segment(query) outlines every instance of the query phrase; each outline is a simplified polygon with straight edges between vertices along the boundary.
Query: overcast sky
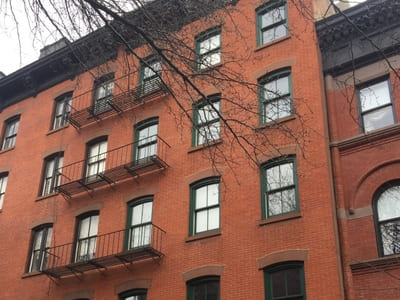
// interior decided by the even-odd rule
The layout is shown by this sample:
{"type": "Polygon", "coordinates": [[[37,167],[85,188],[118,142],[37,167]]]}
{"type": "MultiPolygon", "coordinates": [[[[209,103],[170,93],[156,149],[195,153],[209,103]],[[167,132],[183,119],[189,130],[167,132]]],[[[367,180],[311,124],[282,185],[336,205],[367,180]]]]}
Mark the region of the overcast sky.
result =
{"type": "MultiPolygon", "coordinates": [[[[14,9],[18,18],[20,39],[18,38],[18,34],[15,23],[10,16],[3,17],[3,13],[0,12],[1,19],[0,22],[0,69],[4,74],[8,75],[22,67],[38,59],[39,58],[40,50],[44,45],[49,45],[55,41],[50,34],[45,34],[40,38],[34,38],[28,25],[28,21],[26,15],[18,5],[21,0],[13,0],[14,9]],[[21,46],[18,41],[18,40],[20,40],[21,46]]],[[[357,2],[362,2],[366,0],[347,0],[353,5],[357,4],[357,2]]]]}

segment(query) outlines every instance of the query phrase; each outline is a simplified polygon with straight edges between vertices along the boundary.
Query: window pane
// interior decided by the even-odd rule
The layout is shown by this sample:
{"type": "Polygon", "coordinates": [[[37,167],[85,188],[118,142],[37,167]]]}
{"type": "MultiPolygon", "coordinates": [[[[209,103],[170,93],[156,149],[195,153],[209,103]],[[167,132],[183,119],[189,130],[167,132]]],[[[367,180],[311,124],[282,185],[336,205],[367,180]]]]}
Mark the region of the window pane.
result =
{"type": "Polygon", "coordinates": [[[286,213],[297,210],[296,209],[295,190],[296,189],[288,189],[290,190],[285,190],[281,192],[282,212],[285,213],[286,213]]]}
{"type": "Polygon", "coordinates": [[[217,184],[211,184],[207,186],[207,188],[208,206],[215,205],[219,203],[219,183],[215,183],[217,184]]]}
{"type": "Polygon", "coordinates": [[[219,227],[219,207],[218,207],[208,210],[208,230],[218,229],[219,227]]]}
{"type": "Polygon", "coordinates": [[[207,230],[207,210],[202,210],[204,211],[197,212],[195,217],[196,219],[196,232],[202,232],[207,230]]]}
{"type": "Polygon", "coordinates": [[[279,105],[278,101],[272,101],[265,103],[264,108],[265,122],[268,122],[279,119],[279,105]]]}
{"type": "Polygon", "coordinates": [[[152,202],[147,202],[143,204],[143,216],[142,221],[143,223],[150,222],[151,222],[152,216],[152,202]]]}
{"type": "Polygon", "coordinates": [[[286,290],[285,285],[286,283],[285,270],[281,270],[271,274],[272,289],[272,293],[273,297],[281,297],[286,296],[286,290]]]}
{"type": "Polygon", "coordinates": [[[261,24],[262,28],[266,27],[285,19],[285,8],[286,7],[282,6],[273,9],[264,14],[261,19],[261,24]]]}
{"type": "Polygon", "coordinates": [[[283,187],[294,184],[293,177],[293,164],[291,163],[287,163],[279,165],[280,171],[280,173],[281,187],[283,187]]]}
{"type": "Polygon", "coordinates": [[[385,81],[374,84],[360,90],[360,99],[362,111],[364,111],[387,104],[391,102],[389,87],[387,79],[385,81]]]}
{"type": "Polygon", "coordinates": [[[282,24],[265,31],[262,33],[263,37],[263,43],[267,43],[279,38],[287,35],[287,31],[286,24],[282,24]]]}
{"type": "Polygon", "coordinates": [[[382,243],[383,254],[386,255],[399,254],[400,252],[400,220],[398,220],[391,222],[387,222],[383,224],[380,225],[380,227],[382,243]]]}
{"type": "Polygon", "coordinates": [[[288,269],[287,271],[286,269],[287,283],[287,289],[288,295],[297,295],[302,293],[301,289],[300,270],[298,269],[288,269]]]}
{"type": "Polygon", "coordinates": [[[267,169],[266,171],[267,189],[268,190],[272,190],[276,189],[280,187],[280,172],[279,165],[267,169]]]}
{"type": "Polygon", "coordinates": [[[133,207],[132,214],[132,220],[131,225],[135,225],[143,223],[142,222],[143,209],[143,205],[137,205],[133,207]]]}
{"type": "Polygon", "coordinates": [[[92,216],[91,215],[90,228],[89,235],[92,236],[97,235],[98,229],[98,216],[96,215],[92,216]]]}
{"type": "Polygon", "coordinates": [[[387,106],[377,110],[369,112],[363,115],[363,118],[364,128],[366,132],[369,131],[381,128],[389,125],[394,124],[394,119],[393,115],[392,106],[387,106]]]}
{"type": "Polygon", "coordinates": [[[393,186],[382,193],[377,202],[378,220],[381,221],[387,220],[400,217],[400,186],[393,186]]]}
{"type": "Polygon", "coordinates": [[[281,192],[277,192],[275,193],[270,194],[267,196],[268,200],[268,207],[267,205],[268,211],[268,216],[272,216],[282,214],[282,207],[281,196],[281,192]]]}
{"type": "Polygon", "coordinates": [[[207,186],[202,186],[204,187],[197,188],[195,194],[196,192],[195,199],[196,199],[195,204],[195,208],[197,209],[202,208],[207,206],[207,186]]]}

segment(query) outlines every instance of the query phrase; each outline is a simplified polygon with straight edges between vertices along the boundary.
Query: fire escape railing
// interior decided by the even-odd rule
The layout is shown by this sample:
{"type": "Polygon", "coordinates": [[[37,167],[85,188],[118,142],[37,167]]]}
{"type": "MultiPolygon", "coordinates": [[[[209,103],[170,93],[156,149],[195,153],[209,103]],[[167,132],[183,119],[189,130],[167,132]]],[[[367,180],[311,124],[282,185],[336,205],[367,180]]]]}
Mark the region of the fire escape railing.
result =
{"type": "MultiPolygon", "coordinates": [[[[128,87],[122,92],[117,92],[123,90],[119,87],[114,89],[115,94],[107,96],[96,104],[93,104],[93,99],[94,89],[83,94],[73,97],[72,101],[71,110],[69,117],[69,121],[74,127],[78,129],[82,127],[125,111],[145,102],[151,100],[167,93],[168,90],[161,80],[151,80],[134,88],[128,87]]],[[[118,79],[123,85],[122,79],[118,79]]]]}
{"type": "Polygon", "coordinates": [[[53,277],[58,278],[74,274],[80,274],[95,269],[105,269],[110,266],[133,263],[133,262],[150,258],[160,258],[164,255],[162,249],[162,243],[166,232],[159,227],[153,224],[146,224],[138,227],[124,229],[91,237],[90,238],[93,242],[94,247],[82,249],[78,241],[48,248],[46,252],[44,266],[41,272],[53,277]],[[81,254],[85,251],[85,255],[81,254]]]}
{"type": "Polygon", "coordinates": [[[103,186],[117,183],[117,182],[130,177],[135,177],[158,170],[166,169],[168,166],[166,158],[169,145],[160,137],[155,135],[108,151],[62,167],[57,170],[59,183],[56,188],[56,191],[68,197],[86,191],[90,191],[103,186]],[[91,164],[102,161],[102,165],[97,172],[93,173],[88,171],[89,162],[91,164]],[[142,145],[148,145],[143,147],[142,145]]]}

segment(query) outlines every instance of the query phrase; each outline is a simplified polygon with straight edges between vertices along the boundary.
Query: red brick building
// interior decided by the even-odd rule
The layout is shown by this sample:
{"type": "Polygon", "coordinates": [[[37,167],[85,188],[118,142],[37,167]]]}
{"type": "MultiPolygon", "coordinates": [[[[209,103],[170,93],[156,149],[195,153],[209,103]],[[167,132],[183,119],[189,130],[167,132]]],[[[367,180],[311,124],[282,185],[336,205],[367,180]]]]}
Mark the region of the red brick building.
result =
{"type": "Polygon", "coordinates": [[[301,10],[293,1],[191,1],[188,8],[179,0],[149,2],[145,15],[141,9],[114,25],[124,37],[123,43],[107,27],[71,44],[65,41],[44,50],[41,59],[0,80],[2,138],[0,157],[0,299],[300,299],[343,299],[341,264],[330,170],[330,157],[325,116],[323,81],[315,28],[312,20],[304,17],[304,10],[314,13],[313,1],[303,1],[301,10]],[[166,27],[174,44],[155,38],[157,48],[149,47],[137,33],[141,24],[145,24],[150,34],[160,33],[166,27]],[[164,20],[158,12],[164,12],[170,19],[164,20]],[[177,65],[183,76],[172,67],[177,65]]]}
{"type": "Polygon", "coordinates": [[[399,214],[399,172],[398,149],[400,145],[398,120],[400,115],[399,95],[399,45],[398,41],[399,29],[399,13],[397,1],[369,1],[345,11],[344,15],[339,14],[318,22],[317,27],[323,59],[327,97],[328,112],[337,209],[341,241],[346,299],[400,299],[398,277],[400,273],[398,260],[400,251],[398,234],[399,214]]]}

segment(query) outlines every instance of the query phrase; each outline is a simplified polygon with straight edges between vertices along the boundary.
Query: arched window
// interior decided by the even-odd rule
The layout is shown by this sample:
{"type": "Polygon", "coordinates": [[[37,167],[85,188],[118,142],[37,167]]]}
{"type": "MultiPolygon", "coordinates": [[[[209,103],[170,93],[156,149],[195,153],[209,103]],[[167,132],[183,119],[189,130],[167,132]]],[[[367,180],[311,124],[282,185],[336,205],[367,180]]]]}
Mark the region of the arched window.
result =
{"type": "Polygon", "coordinates": [[[77,225],[75,243],[75,251],[74,262],[83,261],[89,260],[95,258],[96,248],[96,244],[98,229],[99,215],[99,211],[94,211],[83,214],[77,217],[77,225]]]}
{"type": "Polygon", "coordinates": [[[194,279],[188,282],[187,283],[187,300],[194,300],[198,299],[211,300],[220,300],[220,278],[217,276],[208,276],[194,279]]]}
{"type": "Polygon", "coordinates": [[[376,193],[374,199],[374,206],[376,230],[378,239],[378,250],[380,256],[391,255],[400,253],[400,181],[393,181],[395,182],[390,182],[382,186],[376,193]]]}
{"type": "Polygon", "coordinates": [[[126,292],[119,294],[119,300],[146,300],[146,298],[147,290],[143,289],[136,289],[134,290],[126,291],[126,292]]]}
{"type": "Polygon", "coordinates": [[[128,209],[127,226],[128,234],[126,244],[128,250],[147,246],[151,244],[152,222],[152,217],[153,197],[149,196],[132,201],[128,204],[128,209]]]}

